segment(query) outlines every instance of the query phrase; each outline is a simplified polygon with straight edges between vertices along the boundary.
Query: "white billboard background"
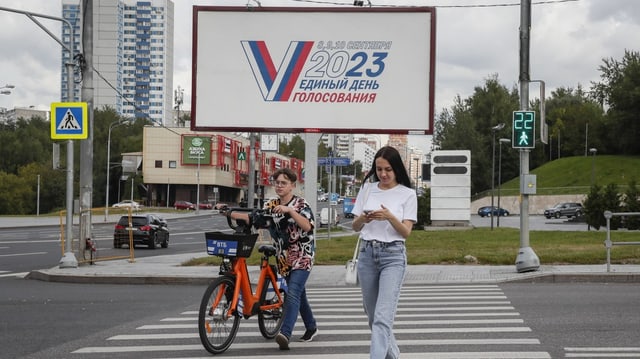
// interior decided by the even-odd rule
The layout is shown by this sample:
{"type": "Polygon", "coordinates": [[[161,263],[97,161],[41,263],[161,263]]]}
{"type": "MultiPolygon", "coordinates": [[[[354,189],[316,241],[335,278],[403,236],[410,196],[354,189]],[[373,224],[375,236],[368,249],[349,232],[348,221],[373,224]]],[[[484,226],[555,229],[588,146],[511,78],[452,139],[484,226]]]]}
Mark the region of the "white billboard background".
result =
{"type": "Polygon", "coordinates": [[[432,62],[435,57],[434,10],[430,8],[418,8],[387,10],[353,10],[318,8],[267,8],[248,10],[243,8],[194,7],[194,53],[192,113],[192,130],[301,132],[317,130],[326,133],[399,133],[432,134],[434,76],[432,62]],[[249,41],[262,41],[273,62],[277,75],[281,75],[291,59],[285,56],[289,47],[304,42],[313,42],[288,100],[270,100],[255,61],[255,57],[250,50],[249,41]],[[360,77],[346,77],[349,69],[361,73],[360,77]],[[321,88],[310,88],[309,83],[322,84],[321,88]],[[329,88],[333,85],[346,84],[346,88],[329,88]],[[361,89],[353,89],[354,84],[360,84],[361,89]],[[377,48],[367,49],[373,43],[377,48]]]}

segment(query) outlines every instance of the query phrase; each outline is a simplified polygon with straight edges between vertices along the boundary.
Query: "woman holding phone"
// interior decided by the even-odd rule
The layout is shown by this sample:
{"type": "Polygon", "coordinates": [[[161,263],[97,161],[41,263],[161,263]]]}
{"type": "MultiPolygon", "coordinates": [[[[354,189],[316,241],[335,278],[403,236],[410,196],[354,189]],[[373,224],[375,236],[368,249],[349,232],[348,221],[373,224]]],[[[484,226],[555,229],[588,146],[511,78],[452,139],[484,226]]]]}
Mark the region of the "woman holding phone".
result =
{"type": "Polygon", "coordinates": [[[392,330],[400,293],[406,270],[407,261],[405,241],[411,232],[413,225],[417,220],[417,194],[411,187],[411,181],[398,151],[394,147],[384,146],[376,153],[371,169],[363,181],[366,185],[359,192],[352,213],[356,216],[352,224],[354,230],[360,232],[361,241],[357,265],[357,272],[363,298],[363,304],[371,332],[370,359],[399,359],[400,351],[392,330]],[[370,177],[373,181],[368,183],[370,177]]]}

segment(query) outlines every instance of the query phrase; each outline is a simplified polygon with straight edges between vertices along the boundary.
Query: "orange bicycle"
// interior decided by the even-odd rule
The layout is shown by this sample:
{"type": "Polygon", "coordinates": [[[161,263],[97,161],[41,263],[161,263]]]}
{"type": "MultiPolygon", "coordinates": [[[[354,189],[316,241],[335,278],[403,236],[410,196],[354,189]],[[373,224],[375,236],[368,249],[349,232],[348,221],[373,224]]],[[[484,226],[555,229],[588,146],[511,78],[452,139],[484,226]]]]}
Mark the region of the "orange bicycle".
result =
{"type": "Polygon", "coordinates": [[[258,314],[259,331],[265,339],[272,339],[277,335],[282,325],[283,317],[283,306],[286,295],[285,291],[280,288],[275,265],[269,264],[269,259],[277,253],[275,247],[268,245],[261,245],[258,250],[262,254],[260,266],[260,274],[254,293],[247,268],[246,258],[250,256],[258,236],[252,229],[266,227],[271,216],[263,210],[240,208],[231,208],[227,214],[228,225],[236,231],[233,235],[220,232],[205,232],[208,254],[222,257],[219,276],[206,289],[199,308],[198,325],[200,340],[207,351],[213,354],[222,353],[228,349],[235,339],[239,326],[241,317],[248,318],[258,314]],[[249,224],[241,220],[232,221],[230,214],[233,211],[249,211],[249,224]]]}

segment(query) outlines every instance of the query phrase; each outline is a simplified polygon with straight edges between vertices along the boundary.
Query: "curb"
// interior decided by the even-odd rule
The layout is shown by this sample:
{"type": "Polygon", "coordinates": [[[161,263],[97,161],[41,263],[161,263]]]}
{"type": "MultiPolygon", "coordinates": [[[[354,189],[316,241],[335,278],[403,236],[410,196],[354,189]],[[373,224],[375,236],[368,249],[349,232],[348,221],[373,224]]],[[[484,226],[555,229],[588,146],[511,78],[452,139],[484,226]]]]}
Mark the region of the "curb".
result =
{"type": "Polygon", "coordinates": [[[125,276],[109,275],[100,276],[88,275],[61,275],[45,273],[40,271],[32,271],[23,278],[51,282],[71,283],[86,284],[136,284],[140,285],[147,284],[151,284],[174,285],[178,284],[195,285],[208,285],[215,277],[208,278],[186,277],[156,276],[141,276],[129,275],[125,276]]]}
{"type": "MultiPolygon", "coordinates": [[[[217,275],[209,277],[182,276],[120,275],[68,275],[52,274],[36,270],[27,274],[24,278],[49,282],[56,282],[86,284],[129,284],[182,285],[208,285],[217,275]]],[[[535,275],[524,278],[509,278],[482,280],[474,280],[473,284],[484,283],[640,283],[640,273],[615,272],[613,273],[552,273],[535,275]]],[[[314,281],[308,284],[319,287],[348,286],[342,281],[332,281],[322,282],[314,281]]],[[[411,280],[405,282],[405,285],[422,284],[453,284],[460,283],[460,281],[440,281],[436,282],[430,281],[411,280]]]]}

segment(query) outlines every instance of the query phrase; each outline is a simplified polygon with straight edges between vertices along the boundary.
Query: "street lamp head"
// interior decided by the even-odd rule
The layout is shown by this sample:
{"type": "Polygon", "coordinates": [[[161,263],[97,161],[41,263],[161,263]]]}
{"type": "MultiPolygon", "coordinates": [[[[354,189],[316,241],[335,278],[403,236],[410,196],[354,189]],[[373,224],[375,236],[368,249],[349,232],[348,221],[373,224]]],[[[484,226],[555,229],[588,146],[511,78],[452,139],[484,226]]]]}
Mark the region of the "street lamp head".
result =
{"type": "Polygon", "coordinates": [[[595,155],[597,153],[597,149],[595,148],[591,148],[590,147],[589,152],[595,155]]]}
{"type": "Polygon", "coordinates": [[[9,90],[2,90],[1,89],[0,94],[5,95],[10,95],[11,93],[11,91],[9,90]]]}
{"type": "Polygon", "coordinates": [[[511,139],[505,138],[500,138],[499,141],[501,143],[511,143],[511,139]]]}
{"type": "Polygon", "coordinates": [[[503,123],[501,123],[497,125],[493,127],[492,126],[492,131],[497,131],[502,130],[505,126],[505,124],[503,123]]]}
{"type": "Polygon", "coordinates": [[[15,87],[15,86],[11,84],[7,84],[2,87],[3,88],[14,89],[15,87]]]}

